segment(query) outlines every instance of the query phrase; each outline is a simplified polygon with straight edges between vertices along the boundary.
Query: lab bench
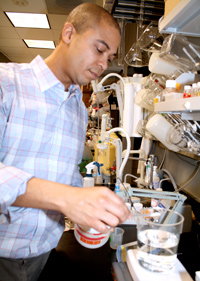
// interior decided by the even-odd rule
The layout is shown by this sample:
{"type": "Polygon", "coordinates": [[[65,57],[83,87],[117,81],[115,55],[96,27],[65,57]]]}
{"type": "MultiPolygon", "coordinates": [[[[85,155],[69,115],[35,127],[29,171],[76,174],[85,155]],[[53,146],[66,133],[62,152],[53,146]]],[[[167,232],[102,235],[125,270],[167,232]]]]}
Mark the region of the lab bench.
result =
{"type": "MultiPolygon", "coordinates": [[[[88,249],[80,245],[76,240],[72,229],[68,231],[64,232],[56,249],[51,252],[49,259],[38,281],[69,280],[77,281],[81,280],[92,281],[127,281],[132,280],[129,274],[126,264],[117,264],[116,257],[116,251],[111,249],[108,242],[100,248],[94,249],[88,249]],[[122,280],[122,276],[127,279],[122,280]],[[121,267],[121,273],[118,272],[121,267]],[[117,265],[118,269],[116,272],[116,266],[117,265]]],[[[200,271],[200,264],[199,225],[194,224],[192,232],[181,233],[178,251],[178,258],[184,266],[193,279],[195,281],[195,271],[200,271]]],[[[136,225],[119,225],[125,230],[123,240],[123,244],[135,241],[137,238],[136,225]]]]}

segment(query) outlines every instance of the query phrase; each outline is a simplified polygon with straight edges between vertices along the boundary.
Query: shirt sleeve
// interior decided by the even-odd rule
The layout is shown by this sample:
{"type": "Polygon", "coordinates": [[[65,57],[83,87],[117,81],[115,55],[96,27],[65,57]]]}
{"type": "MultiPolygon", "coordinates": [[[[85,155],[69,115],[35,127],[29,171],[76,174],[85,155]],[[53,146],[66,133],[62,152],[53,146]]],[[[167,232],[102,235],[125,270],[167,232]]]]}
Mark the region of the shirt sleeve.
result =
{"type": "Polygon", "coordinates": [[[83,186],[83,178],[81,174],[80,175],[79,167],[77,167],[77,171],[78,172],[74,173],[72,180],[72,184],[71,184],[72,186],[81,187],[83,186]]]}
{"type": "Polygon", "coordinates": [[[9,206],[13,204],[17,197],[25,193],[27,185],[27,181],[31,178],[33,177],[33,176],[29,174],[14,167],[8,166],[5,165],[0,162],[0,202],[1,212],[4,212],[9,206]]]}
{"type": "MultiPolygon", "coordinates": [[[[0,208],[1,212],[3,212],[15,201],[18,196],[24,194],[26,190],[27,182],[29,179],[33,177],[33,176],[29,174],[14,167],[4,165],[2,162],[0,162],[0,208]]],[[[9,96],[5,95],[5,89],[0,84],[0,147],[1,149],[1,145],[4,135],[5,131],[10,110],[11,104],[11,96],[9,96]]],[[[1,84],[1,80],[0,78],[0,82],[1,84]]]]}

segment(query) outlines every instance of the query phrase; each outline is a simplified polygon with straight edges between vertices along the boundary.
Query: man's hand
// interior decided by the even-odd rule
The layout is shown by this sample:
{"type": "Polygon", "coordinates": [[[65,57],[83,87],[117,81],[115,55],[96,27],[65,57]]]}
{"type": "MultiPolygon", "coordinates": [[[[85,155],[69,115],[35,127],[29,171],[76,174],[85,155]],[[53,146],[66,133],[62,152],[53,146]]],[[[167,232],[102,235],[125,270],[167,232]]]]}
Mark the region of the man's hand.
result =
{"type": "Polygon", "coordinates": [[[98,187],[78,188],[74,187],[67,192],[69,197],[66,203],[66,206],[62,212],[69,218],[74,222],[82,225],[91,227],[95,229],[100,232],[105,233],[109,231],[107,225],[114,227],[123,222],[130,216],[130,212],[125,204],[120,197],[116,195],[113,191],[105,187],[98,187]]]}

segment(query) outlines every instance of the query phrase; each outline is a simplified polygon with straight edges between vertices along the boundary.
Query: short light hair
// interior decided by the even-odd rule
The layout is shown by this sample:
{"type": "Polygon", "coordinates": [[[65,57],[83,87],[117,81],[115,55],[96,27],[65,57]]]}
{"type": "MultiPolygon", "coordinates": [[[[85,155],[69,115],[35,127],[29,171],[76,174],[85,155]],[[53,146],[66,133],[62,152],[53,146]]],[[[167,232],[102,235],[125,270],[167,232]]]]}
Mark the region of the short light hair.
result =
{"type": "Polygon", "coordinates": [[[78,33],[84,32],[86,29],[91,28],[96,26],[103,20],[109,25],[115,28],[120,32],[120,28],[118,23],[112,15],[106,10],[102,7],[96,4],[92,3],[83,3],[74,8],[67,17],[66,22],[68,22],[72,23],[78,33]]]}

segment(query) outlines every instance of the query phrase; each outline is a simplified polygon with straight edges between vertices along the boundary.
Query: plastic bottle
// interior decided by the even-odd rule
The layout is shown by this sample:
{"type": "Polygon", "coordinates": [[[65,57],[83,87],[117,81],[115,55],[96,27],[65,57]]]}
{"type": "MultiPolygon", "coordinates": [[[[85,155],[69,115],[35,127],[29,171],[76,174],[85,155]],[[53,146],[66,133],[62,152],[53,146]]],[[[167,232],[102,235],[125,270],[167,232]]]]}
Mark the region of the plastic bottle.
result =
{"type": "Polygon", "coordinates": [[[196,96],[200,96],[200,82],[197,83],[196,96]]]}
{"type": "Polygon", "coordinates": [[[144,165],[146,166],[145,173],[145,183],[148,184],[149,184],[150,180],[150,173],[151,169],[150,164],[150,158],[146,161],[148,162],[144,165]]]}
{"type": "Polygon", "coordinates": [[[197,83],[193,83],[192,85],[192,89],[191,96],[194,97],[196,96],[197,87],[197,83]]]}
{"type": "Polygon", "coordinates": [[[95,167],[95,163],[97,162],[93,161],[95,162],[92,162],[85,166],[85,167],[87,170],[86,175],[83,179],[83,187],[90,187],[94,186],[94,177],[92,175],[92,171],[95,167]]]}
{"type": "Polygon", "coordinates": [[[156,173],[157,167],[158,166],[153,166],[153,189],[156,190],[159,188],[160,178],[158,176],[157,171],[156,173]]]}
{"type": "Polygon", "coordinates": [[[180,93],[181,91],[181,83],[176,83],[176,92],[180,93]]]}
{"type": "Polygon", "coordinates": [[[93,173],[93,177],[95,180],[95,185],[102,185],[103,183],[102,168],[103,164],[101,164],[97,162],[95,162],[96,167],[94,168],[93,173]]]}
{"type": "MultiPolygon", "coordinates": [[[[103,234],[99,232],[92,228],[83,226],[84,225],[75,224],[74,227],[74,235],[78,242],[84,247],[93,249],[98,248],[102,246],[108,241],[110,234],[110,229],[107,234],[103,234]]],[[[86,176],[83,179],[83,187],[90,187],[94,186],[94,179],[92,176],[92,170],[97,166],[98,168],[98,163],[94,161],[85,166],[87,170],[86,176]]]]}
{"type": "MultiPolygon", "coordinates": [[[[158,207],[159,204],[161,200],[156,198],[151,198],[151,207],[158,207]]],[[[161,188],[157,188],[156,191],[163,191],[163,189],[161,188]]]]}
{"type": "Polygon", "coordinates": [[[182,98],[182,93],[177,92],[176,87],[176,80],[167,80],[166,83],[166,87],[162,92],[162,101],[166,101],[173,100],[177,99],[182,98]]]}
{"type": "Polygon", "coordinates": [[[192,87],[189,85],[185,85],[184,88],[183,98],[188,98],[192,96],[192,87]]]}

